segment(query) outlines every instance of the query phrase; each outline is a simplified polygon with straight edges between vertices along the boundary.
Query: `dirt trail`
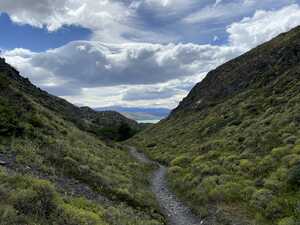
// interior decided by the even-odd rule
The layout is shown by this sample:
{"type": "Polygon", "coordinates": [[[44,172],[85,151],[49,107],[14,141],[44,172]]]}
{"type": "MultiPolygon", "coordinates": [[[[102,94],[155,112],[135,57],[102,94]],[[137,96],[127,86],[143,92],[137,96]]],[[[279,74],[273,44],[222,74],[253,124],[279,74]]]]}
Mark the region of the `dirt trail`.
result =
{"type": "Polygon", "coordinates": [[[174,193],[169,190],[166,179],[167,168],[157,163],[152,161],[146,157],[143,153],[138,152],[134,147],[130,147],[130,154],[134,157],[139,161],[143,163],[154,163],[158,164],[159,168],[155,171],[151,179],[151,188],[155,195],[161,207],[163,212],[166,216],[169,222],[169,225],[200,225],[204,224],[202,220],[193,214],[189,208],[185,206],[182,202],[178,200],[174,193]]]}

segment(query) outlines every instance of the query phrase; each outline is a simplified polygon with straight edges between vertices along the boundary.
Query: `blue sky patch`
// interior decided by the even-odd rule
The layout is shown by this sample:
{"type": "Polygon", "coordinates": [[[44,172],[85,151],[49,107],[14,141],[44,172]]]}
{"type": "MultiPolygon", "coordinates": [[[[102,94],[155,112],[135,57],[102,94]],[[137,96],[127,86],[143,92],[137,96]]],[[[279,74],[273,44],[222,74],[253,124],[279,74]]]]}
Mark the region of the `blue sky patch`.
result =
{"type": "Polygon", "coordinates": [[[0,36],[0,48],[5,49],[23,48],[38,52],[44,51],[52,48],[56,48],[64,45],[72,41],[79,40],[88,40],[91,34],[91,30],[76,26],[65,26],[54,32],[50,32],[45,28],[42,29],[30,26],[31,25],[19,25],[12,22],[7,14],[3,13],[0,16],[0,27],[3,29],[0,36]]]}

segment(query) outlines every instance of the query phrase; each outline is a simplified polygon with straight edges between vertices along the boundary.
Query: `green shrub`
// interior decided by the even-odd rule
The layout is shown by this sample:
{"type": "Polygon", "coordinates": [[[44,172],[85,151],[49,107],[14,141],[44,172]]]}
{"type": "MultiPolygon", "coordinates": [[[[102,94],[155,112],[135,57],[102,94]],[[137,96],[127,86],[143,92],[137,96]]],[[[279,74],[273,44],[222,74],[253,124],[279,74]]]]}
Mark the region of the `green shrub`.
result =
{"type": "Polygon", "coordinates": [[[61,208],[57,218],[56,219],[58,224],[71,225],[107,225],[100,216],[95,213],[82,209],[73,206],[68,204],[64,204],[62,208],[61,208]]]}
{"type": "Polygon", "coordinates": [[[230,182],[228,183],[226,183],[223,187],[224,194],[225,200],[227,200],[229,202],[236,201],[241,199],[243,187],[240,183],[230,182]]]}
{"type": "Polygon", "coordinates": [[[34,126],[32,127],[42,128],[46,122],[44,122],[42,116],[36,113],[34,113],[30,118],[29,122],[34,126]]]}
{"type": "Polygon", "coordinates": [[[105,138],[106,138],[117,141],[123,141],[128,139],[138,132],[129,125],[125,123],[122,123],[121,125],[113,127],[107,127],[101,128],[96,131],[97,134],[105,138]]]}
{"type": "Polygon", "coordinates": [[[168,173],[172,174],[176,174],[181,172],[182,170],[183,169],[179,166],[173,166],[168,169],[168,173]]]}
{"type": "Polygon", "coordinates": [[[199,187],[203,192],[209,193],[213,191],[216,187],[217,185],[218,177],[216,176],[207,176],[209,177],[205,177],[202,181],[199,187]]]}
{"type": "Polygon", "coordinates": [[[172,166],[179,166],[184,167],[188,165],[191,161],[190,157],[189,157],[186,155],[182,155],[174,159],[171,163],[172,166]]]}
{"type": "Polygon", "coordinates": [[[251,200],[250,204],[258,210],[260,210],[264,211],[268,205],[272,200],[273,199],[273,195],[272,191],[271,191],[267,189],[263,189],[256,191],[253,195],[251,199],[251,200]]]}
{"type": "Polygon", "coordinates": [[[295,187],[299,187],[300,185],[300,164],[298,164],[291,168],[288,174],[288,183],[291,185],[295,187]]]}
{"type": "Polygon", "coordinates": [[[49,218],[50,215],[56,210],[57,206],[57,195],[54,190],[53,186],[47,181],[35,181],[31,188],[21,190],[12,196],[11,196],[14,207],[20,212],[26,215],[30,215],[37,216],[45,218],[49,218]]]}
{"type": "Polygon", "coordinates": [[[6,75],[0,74],[0,88],[2,89],[7,88],[10,83],[9,80],[4,76],[6,75]]]}
{"type": "Polygon", "coordinates": [[[278,223],[278,225],[296,225],[296,223],[294,217],[288,217],[281,219],[278,223]]]}
{"type": "Polygon", "coordinates": [[[15,140],[12,146],[12,147],[16,153],[16,162],[20,165],[24,166],[26,165],[30,166],[34,165],[36,166],[40,166],[43,164],[41,156],[37,153],[39,153],[39,147],[35,144],[29,141],[21,141],[17,139],[18,140],[15,140]]]}
{"type": "Polygon", "coordinates": [[[286,137],[283,142],[286,144],[295,144],[295,143],[297,139],[297,137],[293,135],[286,137]]]}
{"type": "Polygon", "coordinates": [[[284,189],[283,188],[285,183],[280,181],[276,179],[267,179],[266,181],[265,179],[265,183],[264,186],[269,189],[273,191],[274,192],[278,193],[280,191],[284,191],[284,189]]]}
{"type": "Polygon", "coordinates": [[[0,216],[1,220],[7,221],[11,220],[16,217],[17,217],[17,212],[12,206],[6,205],[1,205],[0,210],[0,216]]]}
{"type": "Polygon", "coordinates": [[[281,217],[284,209],[282,204],[276,199],[272,200],[272,201],[268,203],[267,207],[264,211],[265,216],[270,219],[273,220],[274,220],[281,217]]]}
{"type": "Polygon", "coordinates": [[[293,167],[295,165],[300,164],[300,155],[298,154],[292,154],[288,155],[282,158],[282,162],[289,167],[293,167]]]}
{"type": "Polygon", "coordinates": [[[128,124],[124,123],[122,123],[118,129],[118,136],[117,140],[119,141],[123,141],[128,139],[133,136],[136,132],[135,130],[131,128],[128,124]]]}
{"type": "Polygon", "coordinates": [[[96,131],[96,134],[102,137],[107,138],[112,140],[116,140],[118,137],[118,132],[116,128],[110,128],[107,127],[99,129],[96,131]]]}
{"type": "Polygon", "coordinates": [[[253,194],[256,190],[255,187],[249,186],[247,187],[246,187],[241,191],[241,195],[243,200],[248,201],[250,200],[253,194]]]}
{"type": "MultiPolygon", "coordinates": [[[[33,224],[30,220],[29,222],[29,219],[22,215],[19,215],[17,211],[11,206],[9,205],[5,205],[1,204],[0,207],[0,224],[3,225],[24,225],[33,224]]],[[[36,224],[34,224],[34,225],[38,225],[36,224]]]]}
{"type": "Polygon", "coordinates": [[[22,131],[21,130],[18,125],[19,123],[19,121],[16,113],[17,111],[17,109],[12,108],[7,101],[0,97],[0,135],[9,136],[16,135],[20,135],[22,131]]]}
{"type": "MultiPolygon", "coordinates": [[[[300,145],[298,142],[298,144],[294,146],[293,151],[294,153],[299,154],[300,154],[300,145]]],[[[300,139],[299,140],[300,142],[300,139]]]]}
{"type": "Polygon", "coordinates": [[[77,176],[78,174],[79,164],[76,160],[71,157],[67,156],[68,157],[64,157],[63,160],[64,164],[63,162],[63,168],[64,172],[70,175],[77,176]]]}
{"type": "Polygon", "coordinates": [[[245,159],[241,159],[243,160],[240,160],[240,165],[241,169],[245,172],[249,172],[251,171],[253,167],[253,163],[249,160],[245,159]]]}
{"type": "Polygon", "coordinates": [[[284,146],[286,147],[280,147],[272,149],[272,156],[278,159],[280,159],[285,156],[289,154],[291,150],[292,149],[288,146],[284,146]]]}
{"type": "Polygon", "coordinates": [[[257,175],[264,175],[264,174],[269,172],[273,170],[273,169],[277,167],[276,166],[278,162],[275,158],[270,155],[268,155],[261,160],[256,168],[257,172],[256,171],[257,175]]]}

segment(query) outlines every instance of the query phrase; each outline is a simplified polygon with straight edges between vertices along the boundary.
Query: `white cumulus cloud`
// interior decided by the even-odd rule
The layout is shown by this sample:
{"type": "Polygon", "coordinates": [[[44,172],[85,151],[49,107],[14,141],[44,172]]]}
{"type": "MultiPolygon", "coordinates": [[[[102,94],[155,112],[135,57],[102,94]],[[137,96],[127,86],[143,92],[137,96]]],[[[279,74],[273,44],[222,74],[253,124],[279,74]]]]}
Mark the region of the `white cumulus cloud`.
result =
{"type": "Polygon", "coordinates": [[[253,17],[248,17],[239,22],[234,23],[229,26],[227,30],[229,34],[229,41],[232,46],[239,46],[247,50],[269,40],[283,32],[287,31],[294,27],[298,26],[300,23],[300,5],[294,4],[275,11],[268,11],[260,10],[255,13],[253,17]]]}
{"type": "MultiPolygon", "coordinates": [[[[95,35],[100,35],[100,40],[104,40],[112,35],[114,43],[93,40],[89,41],[73,41],[62,47],[42,52],[34,52],[24,49],[7,50],[2,53],[10,63],[18,68],[24,76],[28,76],[34,83],[54,94],[62,96],[77,104],[97,107],[113,105],[136,106],[163,106],[174,107],[187,93],[190,88],[204,77],[208,72],[221,64],[270,39],[282,32],[286,31],[300,24],[300,5],[294,4],[275,10],[259,10],[251,16],[233,23],[227,27],[228,43],[221,45],[186,43],[157,44],[141,42],[114,42],[123,38],[121,34],[137,27],[129,26],[139,10],[146,5],[153,10],[153,4],[164,3],[157,1],[136,1],[134,6],[132,1],[99,1],[85,0],[43,1],[46,5],[34,5],[32,13],[29,9],[24,11],[25,3],[29,4],[30,0],[23,1],[7,0],[2,0],[0,4],[0,12],[5,7],[15,21],[24,22],[37,26],[47,25],[51,30],[66,23],[73,24],[83,24],[87,27],[94,27],[95,35]],[[41,21],[35,20],[41,15],[35,15],[39,11],[43,13],[49,13],[49,17],[44,17],[41,21]],[[102,30],[107,30],[111,26],[111,33],[103,34],[98,34],[102,30]],[[16,7],[10,8],[10,2],[14,2],[16,7]],[[127,10],[128,2],[131,2],[131,9],[127,10]],[[121,17],[113,16],[119,12],[121,17]],[[107,6],[101,9],[100,4],[107,6]],[[91,15],[98,11],[97,16],[91,15]]],[[[180,5],[181,1],[170,1],[164,2],[165,11],[172,8],[172,4],[180,5]]],[[[215,5],[216,1],[209,1],[216,7],[224,6],[227,1],[220,1],[215,5]]],[[[246,1],[242,4],[250,4],[254,1],[246,1]]],[[[188,1],[191,5],[196,2],[188,1]]]]}

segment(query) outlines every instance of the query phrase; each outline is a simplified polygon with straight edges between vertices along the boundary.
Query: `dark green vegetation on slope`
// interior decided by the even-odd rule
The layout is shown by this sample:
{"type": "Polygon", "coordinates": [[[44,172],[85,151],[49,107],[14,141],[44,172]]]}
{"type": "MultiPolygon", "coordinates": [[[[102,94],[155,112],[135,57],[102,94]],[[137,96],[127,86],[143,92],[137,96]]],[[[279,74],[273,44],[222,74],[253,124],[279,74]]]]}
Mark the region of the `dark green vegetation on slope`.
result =
{"type": "Polygon", "coordinates": [[[142,148],[153,158],[169,165],[168,175],[170,184],[180,197],[188,202],[193,209],[209,220],[217,220],[215,224],[300,225],[300,72],[300,27],[288,32],[238,58],[229,62],[209,73],[207,77],[193,89],[169,118],[137,135],[131,142],[142,148]]]}
{"type": "MultiPolygon", "coordinates": [[[[75,124],[79,129],[93,133],[105,139],[112,139],[117,141],[121,141],[133,135],[137,132],[142,129],[136,121],[129,119],[119,113],[112,111],[107,111],[97,112],[88,107],[77,107],[73,105],[65,100],[49,94],[46,92],[32,85],[29,80],[20,76],[18,71],[17,71],[9,65],[2,59],[0,59],[0,70],[9,75],[5,78],[13,82],[12,86],[20,92],[28,96],[38,104],[50,110],[58,115],[62,118],[75,124]]],[[[6,86],[7,81],[2,77],[3,82],[2,86],[6,86]]],[[[8,92],[11,91],[9,88],[8,92]]]]}
{"type": "Polygon", "coordinates": [[[0,71],[0,225],[56,225],[102,225],[106,224],[125,225],[156,225],[163,224],[163,218],[156,211],[157,207],[153,195],[148,188],[147,174],[152,170],[151,166],[144,166],[137,163],[128,155],[127,151],[115,144],[109,146],[95,135],[98,128],[104,129],[109,123],[113,125],[120,120],[120,130],[126,134],[128,127],[137,126],[133,121],[124,124],[124,118],[115,113],[109,113],[109,116],[99,114],[85,108],[80,109],[61,99],[51,96],[35,87],[27,80],[23,78],[12,68],[1,60],[0,71]]]}

